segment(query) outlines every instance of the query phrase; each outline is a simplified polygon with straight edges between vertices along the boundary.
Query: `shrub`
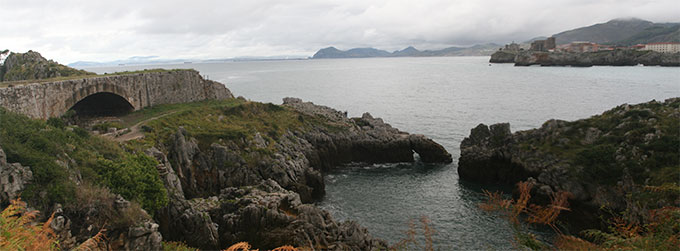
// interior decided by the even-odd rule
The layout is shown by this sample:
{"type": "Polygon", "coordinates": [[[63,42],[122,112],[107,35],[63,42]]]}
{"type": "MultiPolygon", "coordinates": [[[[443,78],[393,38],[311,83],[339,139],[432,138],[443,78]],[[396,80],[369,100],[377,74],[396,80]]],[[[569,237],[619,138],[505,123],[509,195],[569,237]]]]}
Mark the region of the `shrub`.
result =
{"type": "Polygon", "coordinates": [[[160,180],[158,172],[156,168],[157,164],[156,160],[142,153],[130,154],[120,161],[116,162],[103,158],[99,158],[96,162],[95,170],[99,176],[99,182],[104,185],[111,188],[112,192],[121,195],[126,199],[139,202],[143,208],[149,212],[153,212],[167,205],[168,200],[167,193],[163,184],[160,180]]]}
{"type": "Polygon", "coordinates": [[[179,242],[164,242],[162,243],[163,249],[165,251],[198,251],[198,249],[190,247],[183,243],[179,242]]]}
{"type": "Polygon", "coordinates": [[[65,124],[63,120],[59,118],[50,118],[47,120],[47,124],[51,126],[59,129],[63,129],[65,126],[65,124]]]}
{"type": "Polygon", "coordinates": [[[23,196],[32,206],[44,211],[51,207],[55,203],[69,203],[73,201],[76,189],[75,183],[68,178],[71,174],[80,173],[85,181],[103,185],[109,187],[114,193],[119,193],[129,200],[136,200],[147,210],[151,212],[167,203],[167,196],[157,171],[155,160],[145,155],[128,153],[115,142],[98,137],[92,137],[83,129],[76,127],[71,131],[49,125],[45,121],[31,119],[23,115],[19,115],[0,108],[0,142],[9,162],[16,162],[26,166],[30,166],[33,173],[34,181],[23,191],[23,196]]]}

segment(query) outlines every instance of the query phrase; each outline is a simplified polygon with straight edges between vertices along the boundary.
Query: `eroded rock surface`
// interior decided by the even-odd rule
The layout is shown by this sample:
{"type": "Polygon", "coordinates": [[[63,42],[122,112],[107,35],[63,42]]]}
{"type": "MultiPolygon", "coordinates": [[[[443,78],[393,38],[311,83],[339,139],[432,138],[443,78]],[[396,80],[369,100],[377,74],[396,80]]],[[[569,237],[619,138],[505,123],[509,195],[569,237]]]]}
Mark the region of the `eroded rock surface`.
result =
{"type": "Polygon", "coordinates": [[[31,181],[33,177],[30,167],[24,166],[18,163],[8,163],[6,157],[5,153],[1,147],[0,150],[0,204],[5,205],[9,204],[10,201],[16,199],[24,189],[27,183],[31,181]]]}
{"type": "Polygon", "coordinates": [[[336,250],[370,250],[388,246],[384,241],[371,237],[366,230],[353,222],[337,222],[327,212],[307,203],[319,200],[324,194],[325,187],[322,172],[350,162],[399,162],[414,161],[414,153],[419,153],[421,161],[433,163],[448,163],[452,161],[451,156],[442,146],[422,135],[413,135],[398,130],[367,113],[360,118],[347,118],[345,113],[297,99],[286,98],[283,105],[309,116],[322,119],[325,123],[285,132],[274,141],[264,140],[259,133],[240,141],[222,140],[207,145],[194,138],[183,128],[178,128],[164,151],[154,148],[147,150],[147,154],[155,157],[159,163],[158,169],[170,195],[169,205],[157,212],[155,217],[165,238],[171,240],[183,241],[190,245],[206,249],[224,248],[239,241],[248,241],[256,247],[264,249],[287,245],[336,250]]]}
{"type": "MultiPolygon", "coordinates": [[[[622,105],[604,113],[590,118],[571,122],[556,120],[550,120],[544,123],[541,128],[511,133],[507,123],[488,126],[481,124],[471,130],[470,136],[462,140],[458,171],[461,179],[485,183],[499,183],[514,184],[520,181],[528,181],[535,184],[536,198],[545,200],[554,190],[571,192],[572,212],[567,213],[576,229],[599,227],[600,207],[606,207],[616,212],[625,211],[639,213],[638,217],[646,217],[638,203],[626,200],[626,194],[639,194],[641,186],[656,186],[677,181],[679,163],[677,146],[680,141],[680,99],[675,98],[660,102],[655,101],[636,105],[622,105]]],[[[671,197],[655,198],[655,206],[678,205],[680,199],[671,197]]]]}

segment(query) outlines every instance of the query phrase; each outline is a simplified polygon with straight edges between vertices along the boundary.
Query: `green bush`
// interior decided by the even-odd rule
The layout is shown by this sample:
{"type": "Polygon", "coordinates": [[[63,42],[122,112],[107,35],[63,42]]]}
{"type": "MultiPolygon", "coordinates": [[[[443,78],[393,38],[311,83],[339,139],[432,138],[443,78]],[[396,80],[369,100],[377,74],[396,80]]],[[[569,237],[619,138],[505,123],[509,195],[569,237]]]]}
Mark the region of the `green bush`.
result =
{"type": "Polygon", "coordinates": [[[167,196],[157,171],[155,160],[143,154],[131,154],[122,149],[118,143],[99,137],[91,137],[88,132],[81,128],[76,127],[71,131],[63,127],[55,120],[44,121],[31,119],[23,115],[19,115],[0,108],[0,146],[5,152],[10,163],[20,163],[31,168],[34,179],[21,195],[32,206],[44,211],[56,203],[72,203],[77,186],[69,177],[74,174],[80,173],[84,181],[105,186],[129,200],[138,201],[149,213],[167,203],[167,196]]]}
{"type": "Polygon", "coordinates": [[[156,168],[157,164],[156,160],[142,153],[136,154],[128,154],[122,161],[116,162],[107,159],[101,158],[97,160],[95,169],[99,176],[99,183],[109,187],[113,193],[120,194],[126,199],[139,202],[143,208],[149,212],[153,212],[161,208],[167,204],[168,200],[167,193],[162,182],[160,181],[158,172],[156,168]]]}
{"type": "Polygon", "coordinates": [[[59,129],[63,129],[65,126],[65,124],[63,120],[59,118],[49,118],[46,123],[51,126],[59,129]]]}

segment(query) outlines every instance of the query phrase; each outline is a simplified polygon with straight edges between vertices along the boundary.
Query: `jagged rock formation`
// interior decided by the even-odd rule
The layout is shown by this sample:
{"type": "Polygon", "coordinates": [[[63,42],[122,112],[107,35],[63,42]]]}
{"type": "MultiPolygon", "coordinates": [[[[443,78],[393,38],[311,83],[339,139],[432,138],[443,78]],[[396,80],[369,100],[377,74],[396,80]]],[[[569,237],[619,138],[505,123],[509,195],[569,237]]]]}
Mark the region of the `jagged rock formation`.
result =
{"type": "Polygon", "coordinates": [[[75,248],[77,244],[84,242],[104,229],[107,237],[100,244],[103,250],[161,250],[163,237],[159,231],[159,225],[153,221],[143,210],[133,205],[119,195],[102,193],[97,201],[79,202],[79,206],[68,205],[63,208],[58,203],[53,211],[54,218],[50,226],[58,237],[60,248],[67,250],[75,248]]]}
{"type": "Polygon", "coordinates": [[[491,56],[490,62],[495,63],[515,63],[515,66],[529,66],[533,65],[548,66],[571,66],[586,67],[602,65],[615,66],[634,66],[640,64],[647,66],[680,66],[680,53],[663,53],[651,51],[618,50],[612,51],[590,52],[583,53],[553,52],[520,51],[516,52],[504,51],[498,51],[491,56]]]}
{"type": "Polygon", "coordinates": [[[5,60],[3,65],[0,66],[0,81],[9,81],[30,80],[72,76],[89,75],[95,75],[95,73],[85,71],[72,68],[44,58],[37,52],[29,51],[25,53],[16,53],[12,52],[5,60]]]}
{"type": "MultiPolygon", "coordinates": [[[[11,111],[27,115],[31,117],[44,119],[61,116],[79,102],[90,96],[106,93],[113,96],[115,101],[136,110],[155,105],[191,102],[214,99],[224,99],[233,98],[232,94],[222,83],[204,79],[196,70],[170,70],[166,71],[156,71],[131,74],[105,76],[96,76],[80,79],[22,85],[4,88],[0,88],[0,105],[11,111]]],[[[97,106],[94,102],[89,108],[97,106]]],[[[103,106],[113,102],[106,102],[103,106]]]]}
{"type": "Polygon", "coordinates": [[[511,133],[509,124],[479,125],[471,130],[470,136],[462,140],[458,171],[461,179],[480,182],[513,184],[525,180],[535,183],[537,198],[546,200],[551,192],[560,190],[572,193],[572,212],[566,214],[573,229],[594,228],[599,227],[600,207],[607,207],[615,212],[627,210],[632,214],[644,218],[644,208],[677,205],[680,201],[677,196],[654,198],[654,203],[647,205],[625,200],[626,196],[652,196],[643,192],[639,185],[658,186],[666,184],[678,184],[680,160],[678,150],[680,143],[680,98],[658,102],[654,101],[637,105],[623,105],[592,118],[570,122],[557,120],[546,121],[541,128],[511,133]]]}
{"type": "Polygon", "coordinates": [[[351,222],[338,223],[326,212],[306,203],[314,202],[323,196],[325,187],[321,172],[352,161],[373,162],[393,162],[414,161],[414,151],[418,152],[423,162],[452,162],[451,155],[440,145],[422,135],[412,135],[393,128],[381,120],[366,114],[361,118],[347,118],[345,114],[327,107],[319,106],[293,98],[285,98],[284,105],[304,115],[297,119],[316,118],[338,127],[333,131],[321,123],[287,132],[272,142],[257,133],[243,143],[227,140],[200,147],[206,144],[191,136],[187,130],[180,128],[171,137],[170,144],[147,150],[147,154],[155,157],[159,163],[158,169],[170,195],[170,204],[155,214],[165,239],[183,241],[190,245],[208,249],[223,248],[238,241],[247,241],[259,248],[271,248],[283,245],[292,245],[337,250],[370,250],[388,246],[385,242],[371,237],[366,230],[351,222]]]}
{"type": "Polygon", "coordinates": [[[12,200],[16,199],[21,191],[25,188],[26,183],[30,182],[33,176],[30,167],[24,166],[18,163],[8,163],[6,157],[5,153],[0,146],[0,205],[7,205],[12,200]]]}

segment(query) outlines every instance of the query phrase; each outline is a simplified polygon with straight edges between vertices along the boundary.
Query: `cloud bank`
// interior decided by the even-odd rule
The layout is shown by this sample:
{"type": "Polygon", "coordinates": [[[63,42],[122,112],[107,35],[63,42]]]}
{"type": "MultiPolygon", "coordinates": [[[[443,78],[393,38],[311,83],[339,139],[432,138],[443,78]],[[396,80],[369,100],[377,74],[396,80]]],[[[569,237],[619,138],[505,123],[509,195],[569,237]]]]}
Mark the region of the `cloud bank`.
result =
{"type": "Polygon", "coordinates": [[[86,1],[64,0],[58,1],[0,0],[0,48],[21,52],[33,49],[62,63],[69,63],[80,60],[101,61],[120,59],[135,56],[157,56],[161,58],[179,58],[198,59],[246,56],[295,55],[311,55],[318,49],[332,45],[341,49],[370,46],[388,50],[401,49],[409,45],[424,49],[435,49],[453,46],[466,46],[479,43],[521,41],[538,36],[549,35],[566,30],[623,17],[636,17],[656,22],[679,22],[680,5],[675,0],[648,1],[642,0],[553,0],[549,1],[433,0],[406,1],[402,0],[295,0],[281,1],[265,0],[205,1],[201,0],[185,1],[166,0],[162,1],[86,1]]]}

